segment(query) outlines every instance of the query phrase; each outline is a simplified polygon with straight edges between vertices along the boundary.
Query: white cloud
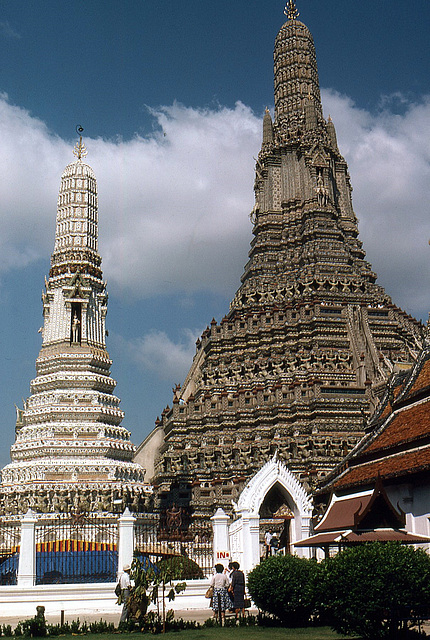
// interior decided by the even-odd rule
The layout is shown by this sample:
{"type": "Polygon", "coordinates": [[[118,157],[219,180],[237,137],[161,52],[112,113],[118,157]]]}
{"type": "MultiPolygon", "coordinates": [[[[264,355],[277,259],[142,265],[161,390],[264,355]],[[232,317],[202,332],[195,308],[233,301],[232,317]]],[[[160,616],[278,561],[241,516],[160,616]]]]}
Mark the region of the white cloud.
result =
{"type": "Polygon", "coordinates": [[[235,109],[195,110],[177,104],[152,112],[162,130],[150,138],[137,138],[131,142],[111,145],[97,140],[94,150],[99,178],[100,208],[102,220],[109,207],[108,218],[100,235],[105,267],[110,278],[134,295],[139,296],[162,292],[210,290],[227,291],[236,283],[245,260],[251,229],[248,215],[253,205],[253,156],[258,150],[261,132],[261,123],[248,108],[238,103],[235,109]]]}
{"type": "MultiPolygon", "coordinates": [[[[239,102],[234,109],[197,110],[177,104],[152,111],[160,130],[147,138],[137,137],[129,141],[84,140],[89,151],[87,160],[95,170],[99,185],[100,250],[110,291],[137,298],[173,292],[217,291],[230,295],[238,286],[252,235],[248,215],[253,205],[254,157],[258,152],[261,141],[262,120],[239,102]]],[[[332,115],[338,134],[339,146],[349,165],[354,192],[354,208],[360,220],[360,232],[367,254],[383,285],[396,303],[415,314],[424,313],[428,308],[429,250],[428,212],[430,103],[410,104],[400,116],[387,111],[391,101],[384,99],[385,110],[373,115],[357,107],[346,97],[325,89],[322,93],[326,115],[332,115]]],[[[0,170],[7,179],[0,182],[0,219],[2,226],[0,275],[17,266],[48,255],[53,248],[56,201],[62,169],[72,159],[72,144],[52,134],[43,123],[21,108],[8,103],[6,95],[0,98],[0,170]]]]}
{"type": "Polygon", "coordinates": [[[9,104],[5,94],[0,94],[0,170],[2,178],[0,182],[0,221],[2,229],[0,240],[1,261],[0,275],[17,266],[28,264],[52,250],[54,238],[56,205],[59,181],[64,164],[66,145],[62,140],[50,133],[44,123],[33,117],[25,109],[9,104]],[[49,245],[46,238],[50,239],[49,245]]]}
{"type": "Polygon", "coordinates": [[[125,352],[132,361],[142,366],[145,370],[153,372],[160,379],[178,381],[183,380],[188,370],[194,354],[197,331],[193,331],[183,328],[179,342],[172,341],[164,331],[152,330],[142,337],[128,340],[116,335],[110,338],[125,352]]]}
{"type": "Polygon", "coordinates": [[[360,235],[369,259],[378,275],[378,280],[392,297],[394,302],[413,314],[425,316],[429,309],[430,257],[428,243],[430,237],[428,193],[430,181],[430,99],[426,98],[419,104],[409,104],[401,116],[385,110],[373,115],[355,107],[348,98],[331,91],[322,91],[326,114],[331,113],[337,130],[340,149],[348,163],[354,189],[353,196],[354,208],[360,220],[360,235]]]}

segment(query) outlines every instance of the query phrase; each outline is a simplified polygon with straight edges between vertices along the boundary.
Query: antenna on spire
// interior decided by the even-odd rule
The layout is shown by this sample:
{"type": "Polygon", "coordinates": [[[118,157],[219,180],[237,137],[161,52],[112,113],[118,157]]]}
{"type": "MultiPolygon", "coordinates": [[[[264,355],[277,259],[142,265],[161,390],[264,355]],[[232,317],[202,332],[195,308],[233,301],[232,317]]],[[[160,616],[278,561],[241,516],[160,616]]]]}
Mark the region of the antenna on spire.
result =
{"type": "Polygon", "coordinates": [[[82,141],[82,135],[81,135],[84,130],[84,129],[81,125],[77,125],[76,127],[76,131],[80,136],[79,142],[76,143],[74,148],[73,150],[73,154],[78,158],[76,159],[80,160],[87,155],[87,150],[83,142],[82,141]]]}
{"type": "Polygon", "coordinates": [[[300,14],[297,9],[294,0],[289,0],[285,7],[284,12],[285,15],[287,16],[288,20],[294,20],[298,18],[300,14]]]}

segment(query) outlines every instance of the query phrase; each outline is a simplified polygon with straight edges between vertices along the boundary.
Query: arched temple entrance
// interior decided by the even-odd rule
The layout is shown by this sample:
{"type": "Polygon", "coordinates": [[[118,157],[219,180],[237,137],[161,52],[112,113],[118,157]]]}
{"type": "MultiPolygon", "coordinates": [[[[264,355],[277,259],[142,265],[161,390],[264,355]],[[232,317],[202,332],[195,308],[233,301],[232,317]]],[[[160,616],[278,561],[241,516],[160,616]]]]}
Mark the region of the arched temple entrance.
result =
{"type": "Polygon", "coordinates": [[[294,506],[292,502],[291,497],[280,483],[276,482],[267,493],[259,509],[260,523],[260,543],[262,533],[270,530],[278,542],[278,549],[287,554],[292,553],[290,542],[291,536],[290,525],[292,520],[294,520],[294,506]]]}
{"type": "MultiPolygon", "coordinates": [[[[277,529],[285,552],[294,552],[293,544],[309,536],[312,511],[312,499],[298,480],[282,461],[278,460],[276,453],[273,458],[262,467],[248,482],[234,507],[238,518],[229,526],[229,537],[231,557],[238,560],[243,568],[248,571],[258,564],[263,550],[261,544],[264,533],[264,526],[277,529]],[[260,532],[260,521],[262,525],[260,532]]],[[[297,550],[298,555],[307,555],[307,549],[297,550]]]]}

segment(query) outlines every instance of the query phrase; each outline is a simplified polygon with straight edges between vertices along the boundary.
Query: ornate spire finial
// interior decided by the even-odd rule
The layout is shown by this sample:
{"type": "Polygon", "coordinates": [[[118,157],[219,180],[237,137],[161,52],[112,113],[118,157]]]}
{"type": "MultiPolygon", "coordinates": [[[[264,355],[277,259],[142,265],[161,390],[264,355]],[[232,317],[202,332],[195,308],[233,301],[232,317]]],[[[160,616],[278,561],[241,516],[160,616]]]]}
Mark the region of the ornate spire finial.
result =
{"type": "MultiPolygon", "coordinates": [[[[80,137],[79,142],[76,143],[74,148],[73,150],[73,154],[78,158],[76,159],[80,160],[87,155],[87,151],[85,146],[83,142],[82,141],[82,135],[80,135],[80,137]]],[[[81,125],[77,125],[76,130],[77,133],[81,134],[84,130],[82,126],[81,125]]]]}
{"type": "Polygon", "coordinates": [[[285,7],[284,12],[285,15],[287,16],[288,20],[294,20],[298,18],[300,14],[297,9],[294,0],[289,0],[285,7]]]}

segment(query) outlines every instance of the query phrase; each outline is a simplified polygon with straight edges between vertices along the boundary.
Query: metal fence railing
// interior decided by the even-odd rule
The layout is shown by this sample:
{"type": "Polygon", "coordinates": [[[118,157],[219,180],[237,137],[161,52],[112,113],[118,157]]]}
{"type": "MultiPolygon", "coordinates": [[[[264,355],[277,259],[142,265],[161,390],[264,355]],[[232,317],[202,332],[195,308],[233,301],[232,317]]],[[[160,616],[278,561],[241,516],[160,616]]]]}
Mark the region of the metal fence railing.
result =
{"type": "Polygon", "coordinates": [[[135,555],[149,565],[156,566],[168,566],[175,567],[174,573],[179,578],[189,579],[206,577],[212,574],[213,561],[212,527],[205,523],[182,521],[179,514],[172,509],[172,514],[153,514],[139,517],[135,524],[135,555]]]}
{"type": "Polygon", "coordinates": [[[85,514],[54,514],[54,517],[39,522],[36,528],[36,584],[93,582],[93,583],[116,581],[118,558],[117,548],[118,528],[117,519],[85,514]]]}
{"type": "Polygon", "coordinates": [[[20,521],[10,521],[0,520],[0,585],[17,585],[17,580],[19,556],[20,532],[20,521]]]}
{"type": "MultiPolygon", "coordinates": [[[[34,534],[35,538],[35,584],[116,582],[118,568],[119,519],[117,515],[106,516],[100,513],[53,514],[35,514],[34,534]]],[[[172,507],[161,513],[135,514],[134,531],[134,554],[148,566],[160,571],[163,567],[173,569],[170,574],[178,579],[197,579],[211,576],[213,566],[213,532],[211,524],[193,519],[182,509],[172,507]]],[[[0,519],[0,585],[17,585],[20,552],[21,523],[19,518],[0,519]]]]}

